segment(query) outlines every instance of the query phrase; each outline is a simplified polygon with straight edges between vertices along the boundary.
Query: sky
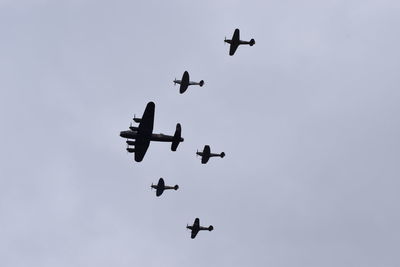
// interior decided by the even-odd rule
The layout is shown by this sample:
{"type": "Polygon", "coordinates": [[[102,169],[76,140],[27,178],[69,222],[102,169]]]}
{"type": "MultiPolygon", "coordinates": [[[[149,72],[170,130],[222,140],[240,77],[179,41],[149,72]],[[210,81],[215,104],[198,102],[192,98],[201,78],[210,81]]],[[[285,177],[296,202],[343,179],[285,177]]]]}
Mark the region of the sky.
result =
{"type": "Polygon", "coordinates": [[[399,69],[400,65],[400,2],[393,0],[332,0],[210,1],[0,0],[0,122],[0,267],[133,266],[194,266],[355,267],[396,267],[400,265],[399,203],[400,115],[399,69]],[[184,140],[176,152],[171,152],[169,144],[152,142],[142,163],[134,162],[118,132],[127,129],[134,115],[140,116],[149,100],[156,103],[154,133],[173,134],[177,122],[181,123],[184,140]],[[229,46],[222,41],[231,37],[235,28],[241,29],[241,40],[256,39],[254,47],[240,46],[233,57],[228,56],[229,46]],[[180,77],[186,69],[193,80],[205,80],[204,87],[192,86],[182,95],[172,81],[180,77]],[[208,144],[214,152],[226,152],[225,159],[213,158],[204,166],[194,154],[208,144]],[[214,232],[201,232],[193,241],[185,227],[197,217],[204,226],[213,224],[214,232]],[[166,191],[159,199],[149,187],[162,176],[169,185],[179,184],[179,191],[166,191]]]}

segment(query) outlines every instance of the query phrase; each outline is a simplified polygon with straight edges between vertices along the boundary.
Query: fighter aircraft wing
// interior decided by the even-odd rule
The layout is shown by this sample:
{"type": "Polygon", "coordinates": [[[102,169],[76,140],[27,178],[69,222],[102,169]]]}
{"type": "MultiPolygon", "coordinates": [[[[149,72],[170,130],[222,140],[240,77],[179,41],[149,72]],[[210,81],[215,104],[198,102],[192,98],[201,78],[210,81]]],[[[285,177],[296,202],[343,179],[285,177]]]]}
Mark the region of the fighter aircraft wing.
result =
{"type": "Polygon", "coordinates": [[[234,43],[233,42],[230,46],[230,48],[229,55],[232,56],[233,56],[237,49],[239,45],[240,44],[234,43]]]}
{"type": "Polygon", "coordinates": [[[240,33],[239,29],[235,29],[232,39],[232,40],[236,41],[236,42],[240,40],[240,33]]]}
{"type": "Polygon", "coordinates": [[[165,188],[165,183],[163,179],[164,178],[160,178],[158,183],[156,192],[156,196],[158,196],[162,195],[163,192],[165,188]]]}
{"type": "Polygon", "coordinates": [[[197,228],[201,227],[200,226],[199,218],[196,218],[194,222],[193,227],[197,228]]]}
{"type": "Polygon", "coordinates": [[[181,80],[180,91],[181,94],[185,92],[187,89],[189,85],[190,80],[189,75],[189,74],[186,70],[183,75],[181,80]]]}
{"type": "Polygon", "coordinates": [[[205,155],[203,155],[201,161],[202,164],[206,164],[209,160],[210,157],[205,155]]]}
{"type": "Polygon", "coordinates": [[[205,145],[203,151],[203,155],[201,161],[202,164],[206,164],[208,161],[210,157],[210,153],[211,153],[210,147],[209,145],[205,145]]]}
{"type": "Polygon", "coordinates": [[[238,47],[240,43],[240,34],[239,29],[235,29],[234,33],[232,37],[232,42],[231,40],[229,55],[233,56],[238,47]]]}
{"type": "Polygon", "coordinates": [[[194,239],[199,231],[200,229],[200,225],[199,218],[196,218],[192,227],[191,238],[194,239]]]}
{"type": "Polygon", "coordinates": [[[197,235],[199,231],[199,229],[192,229],[191,234],[191,238],[194,239],[197,235]]]}
{"type": "Polygon", "coordinates": [[[138,127],[138,135],[135,141],[135,161],[140,163],[143,159],[145,155],[150,143],[150,139],[152,134],[154,122],[155,106],[154,102],[149,102],[146,107],[138,127]]]}

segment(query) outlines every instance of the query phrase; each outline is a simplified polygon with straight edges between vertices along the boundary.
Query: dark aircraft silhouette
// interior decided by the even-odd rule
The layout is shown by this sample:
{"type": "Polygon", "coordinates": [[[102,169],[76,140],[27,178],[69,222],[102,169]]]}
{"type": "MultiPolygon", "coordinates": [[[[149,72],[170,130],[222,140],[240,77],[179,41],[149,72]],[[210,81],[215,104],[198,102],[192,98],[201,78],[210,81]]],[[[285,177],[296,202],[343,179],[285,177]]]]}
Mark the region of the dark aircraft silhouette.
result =
{"type": "Polygon", "coordinates": [[[185,92],[187,89],[189,85],[199,85],[201,88],[204,84],[204,82],[202,79],[200,82],[196,82],[190,81],[189,74],[186,70],[183,75],[181,80],[176,80],[176,79],[173,81],[175,86],[176,83],[180,84],[180,92],[181,94],[185,92]]]}
{"type": "Polygon", "coordinates": [[[196,154],[197,155],[201,156],[201,162],[202,164],[206,164],[208,161],[210,157],[219,157],[223,158],[225,155],[225,153],[223,152],[219,153],[221,154],[211,153],[209,145],[205,145],[203,151],[201,152],[197,151],[196,154]]]}
{"type": "Polygon", "coordinates": [[[153,129],[155,110],[155,106],[154,102],[149,102],[146,107],[144,112],[142,118],[138,118],[134,117],[133,120],[137,123],[139,123],[138,127],[130,126],[128,131],[121,131],[120,134],[121,137],[129,139],[133,139],[136,141],[128,140],[126,142],[128,146],[126,150],[129,153],[135,153],[134,158],[137,163],[142,161],[151,141],[167,142],[171,142],[171,150],[175,152],[180,142],[183,142],[184,140],[181,136],[181,125],[178,123],[176,126],[176,130],[174,136],[165,135],[160,133],[161,134],[154,134],[153,129]],[[134,148],[129,147],[131,144],[134,148]]]}
{"type": "Polygon", "coordinates": [[[235,29],[234,33],[231,40],[225,38],[225,42],[230,44],[230,48],[229,55],[232,56],[233,56],[239,45],[247,44],[251,46],[255,45],[255,41],[256,40],[252,39],[249,41],[244,41],[240,40],[240,34],[239,29],[235,29]]]}
{"type": "Polygon", "coordinates": [[[161,196],[165,189],[166,190],[171,189],[178,190],[179,188],[179,186],[178,185],[172,186],[165,186],[165,182],[164,182],[163,178],[160,178],[157,185],[153,185],[152,183],[151,187],[152,189],[156,189],[156,195],[157,197],[161,196]]]}
{"type": "Polygon", "coordinates": [[[194,239],[199,231],[204,230],[212,231],[215,228],[211,225],[208,227],[206,227],[200,226],[200,223],[199,218],[196,218],[192,226],[187,225],[186,228],[191,230],[191,238],[194,239]]]}

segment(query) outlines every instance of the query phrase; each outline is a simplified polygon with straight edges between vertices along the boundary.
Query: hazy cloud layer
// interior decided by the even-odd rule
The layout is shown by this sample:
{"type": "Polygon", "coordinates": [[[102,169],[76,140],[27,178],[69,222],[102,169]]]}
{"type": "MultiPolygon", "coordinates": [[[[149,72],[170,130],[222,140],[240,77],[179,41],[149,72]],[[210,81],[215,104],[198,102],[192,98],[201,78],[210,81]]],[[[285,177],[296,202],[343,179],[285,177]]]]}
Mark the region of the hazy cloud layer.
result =
{"type": "Polygon", "coordinates": [[[310,267],[399,266],[399,222],[400,94],[399,89],[400,1],[208,1],[51,1],[0,1],[0,116],[2,125],[0,159],[0,267],[91,266],[299,266],[310,267]],[[119,137],[119,131],[127,129],[134,114],[141,116],[148,100],[156,103],[155,131],[172,134],[178,121],[182,123],[184,141],[174,154],[168,144],[152,143],[142,164],[137,164],[125,151],[125,141],[119,137]],[[228,46],[223,43],[224,36],[230,37],[236,27],[240,28],[242,39],[256,38],[256,46],[240,47],[233,58],[228,56],[228,46]],[[171,82],[187,69],[195,80],[205,79],[205,87],[190,87],[183,96],[171,82]],[[201,165],[194,152],[206,144],[217,152],[226,151],[225,159],[211,159],[207,165],[201,165]],[[200,233],[194,241],[184,227],[198,216],[205,225],[214,224],[214,232],[200,233]],[[180,189],[156,198],[149,185],[160,177],[170,184],[179,184],[180,189]]]}

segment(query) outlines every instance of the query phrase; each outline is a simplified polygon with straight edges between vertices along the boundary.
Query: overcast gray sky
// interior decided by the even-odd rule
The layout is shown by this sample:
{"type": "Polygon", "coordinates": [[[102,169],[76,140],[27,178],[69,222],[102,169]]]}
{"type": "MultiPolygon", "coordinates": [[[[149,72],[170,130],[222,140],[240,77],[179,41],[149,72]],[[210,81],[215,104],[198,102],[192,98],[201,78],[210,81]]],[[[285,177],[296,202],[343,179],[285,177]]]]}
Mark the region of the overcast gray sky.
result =
{"type": "Polygon", "coordinates": [[[399,71],[400,67],[400,2],[395,0],[367,0],[177,1],[98,1],[0,0],[0,123],[0,267],[133,266],[213,266],[400,267],[399,203],[400,113],[399,71]],[[119,131],[127,129],[134,113],[140,117],[148,101],[156,102],[155,132],[173,134],[176,122],[182,123],[184,141],[174,153],[168,144],[152,143],[143,162],[138,165],[125,150],[125,141],[119,137],[119,131]],[[228,56],[228,46],[223,43],[224,36],[231,37],[235,28],[240,28],[243,40],[255,39],[257,45],[240,47],[233,57],[228,56]],[[205,79],[205,87],[191,87],[181,96],[171,80],[180,77],[186,69],[194,80],[205,79]],[[202,165],[194,153],[206,144],[217,152],[225,151],[226,157],[202,165]],[[181,190],[166,193],[158,199],[148,187],[162,176],[168,184],[179,184],[181,190]],[[214,224],[214,232],[201,232],[194,241],[184,227],[198,216],[205,225],[214,224]]]}

